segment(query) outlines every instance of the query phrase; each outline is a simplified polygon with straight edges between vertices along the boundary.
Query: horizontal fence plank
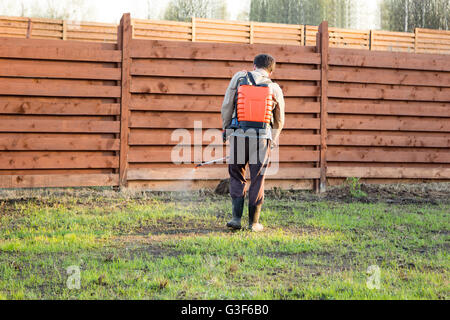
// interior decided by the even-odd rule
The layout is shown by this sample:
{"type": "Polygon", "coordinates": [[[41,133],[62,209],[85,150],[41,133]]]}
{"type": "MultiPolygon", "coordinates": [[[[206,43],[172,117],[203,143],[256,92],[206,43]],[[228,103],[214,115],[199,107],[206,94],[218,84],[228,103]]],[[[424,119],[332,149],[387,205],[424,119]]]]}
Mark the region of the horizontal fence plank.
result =
{"type": "Polygon", "coordinates": [[[120,86],[104,85],[72,85],[68,84],[62,85],[33,84],[27,82],[19,83],[8,83],[7,79],[0,79],[0,95],[39,96],[71,97],[107,97],[116,98],[120,97],[121,91],[120,86]]]}
{"type": "Polygon", "coordinates": [[[71,116],[63,115],[35,115],[13,114],[15,115],[9,114],[2,114],[0,117],[1,120],[14,120],[18,122],[27,121],[38,121],[42,120],[53,121],[73,121],[71,120],[78,121],[114,121],[113,116],[84,115],[69,115],[71,116]]]}
{"type": "Polygon", "coordinates": [[[429,86],[450,87],[450,74],[438,73],[412,72],[397,70],[365,70],[358,69],[356,70],[349,70],[345,71],[331,70],[328,73],[328,80],[338,82],[363,83],[387,84],[402,85],[429,86]]]}
{"type": "MultiPolygon", "coordinates": [[[[140,130],[139,131],[133,130],[130,132],[129,143],[131,145],[176,145],[180,143],[179,139],[172,139],[173,130],[167,129],[153,129],[144,131],[140,130]]],[[[286,129],[281,132],[279,144],[282,145],[320,145],[320,135],[316,134],[303,134],[300,130],[286,129]]],[[[212,141],[210,140],[200,142],[201,145],[207,145],[212,141]]],[[[191,138],[193,137],[193,130],[189,130],[188,133],[191,138]]],[[[218,141],[221,146],[221,133],[218,137],[218,141]]],[[[196,145],[197,143],[191,139],[192,144],[196,145]]]]}
{"type": "Polygon", "coordinates": [[[430,36],[437,37],[448,38],[446,39],[450,38],[450,31],[448,30],[442,30],[430,29],[420,28],[416,28],[416,31],[422,36],[426,36],[427,33],[429,37],[430,36]]]}
{"type": "MultiPolygon", "coordinates": [[[[140,169],[128,169],[127,180],[208,180],[212,179],[214,180],[227,178],[228,174],[227,170],[223,168],[202,168],[194,171],[192,168],[181,168],[169,167],[165,170],[144,168],[140,169]]],[[[320,175],[320,168],[279,168],[277,173],[272,175],[267,175],[265,179],[317,179],[320,175]]]]}
{"type": "MultiPolygon", "coordinates": [[[[178,77],[201,78],[231,78],[237,71],[242,71],[232,67],[205,67],[187,63],[181,67],[166,65],[154,64],[150,66],[143,67],[138,65],[131,65],[131,75],[150,76],[163,76],[178,77]]],[[[293,69],[278,69],[276,72],[276,77],[272,77],[273,80],[301,80],[316,81],[320,80],[320,70],[297,70],[293,69]]]]}
{"type": "MultiPolygon", "coordinates": [[[[39,68],[39,70],[52,70],[56,68],[63,70],[69,70],[82,69],[86,70],[95,68],[110,70],[117,70],[116,63],[110,62],[82,61],[73,61],[51,60],[37,60],[31,59],[9,58],[0,58],[0,68],[10,68],[12,69],[17,66],[26,72],[26,69],[35,69],[39,68]]],[[[109,80],[107,79],[100,79],[103,80],[109,80]]]]}
{"type": "Polygon", "coordinates": [[[444,137],[440,136],[436,137],[429,137],[410,135],[405,136],[373,135],[349,135],[329,134],[327,137],[327,146],[381,146],[414,147],[435,147],[450,148],[450,137],[444,137]]]}
{"type": "Polygon", "coordinates": [[[70,103],[63,103],[41,102],[32,101],[20,102],[4,101],[0,96],[0,114],[26,114],[65,115],[120,115],[120,104],[96,103],[82,103],[78,102],[70,103]]]}
{"type": "Polygon", "coordinates": [[[189,26],[192,24],[189,22],[176,21],[164,20],[157,20],[139,19],[133,18],[132,20],[131,18],[131,23],[133,26],[137,26],[136,25],[145,27],[147,26],[151,27],[155,25],[159,25],[180,26],[189,26]]]}
{"type": "Polygon", "coordinates": [[[35,39],[31,38],[27,39],[13,38],[1,38],[2,43],[4,46],[15,47],[42,48],[52,47],[71,49],[77,50],[79,52],[84,50],[88,50],[96,52],[98,50],[105,50],[107,51],[112,50],[121,53],[117,49],[117,45],[112,43],[92,42],[87,42],[75,41],[67,40],[63,41],[52,39],[35,39]]]}
{"type": "Polygon", "coordinates": [[[112,173],[115,169],[107,168],[99,168],[89,169],[83,168],[81,169],[20,169],[4,170],[0,170],[0,175],[39,175],[46,174],[44,175],[57,174],[108,174],[112,173]]]}
{"type": "Polygon", "coordinates": [[[254,41],[260,41],[260,43],[270,43],[270,41],[275,41],[273,42],[283,44],[301,45],[301,37],[300,30],[294,33],[280,33],[276,30],[268,29],[264,29],[259,33],[254,31],[253,36],[253,43],[259,43],[254,41]],[[269,42],[263,42],[267,40],[269,42]]]}
{"type": "Polygon", "coordinates": [[[345,167],[327,166],[327,177],[348,177],[371,178],[412,178],[417,179],[424,178],[429,179],[450,178],[450,168],[412,168],[390,167],[345,167]]]}
{"type": "Polygon", "coordinates": [[[240,61],[253,61],[254,57],[261,52],[265,52],[276,57],[278,62],[293,63],[316,64],[320,64],[320,55],[314,52],[315,47],[288,46],[280,48],[280,45],[256,44],[249,46],[242,44],[201,43],[197,42],[189,44],[189,50],[180,50],[180,48],[175,42],[152,40],[137,40],[135,39],[131,41],[131,54],[132,58],[165,58],[213,60],[240,61]]]}
{"type": "Polygon", "coordinates": [[[288,45],[301,45],[301,44],[300,40],[292,40],[271,38],[261,37],[256,36],[256,37],[253,38],[253,44],[269,44],[288,45]]]}
{"type": "MultiPolygon", "coordinates": [[[[213,154],[205,153],[208,151],[196,151],[193,147],[189,146],[183,147],[184,146],[170,147],[153,146],[143,148],[137,147],[131,148],[129,153],[128,160],[131,163],[158,163],[162,162],[171,163],[178,163],[182,162],[189,163],[198,163],[201,161],[208,161],[223,157],[226,153],[222,146],[218,146],[213,154]]],[[[319,159],[319,152],[315,150],[302,150],[297,147],[292,147],[284,146],[280,148],[278,160],[272,157],[272,162],[317,162],[319,159]]],[[[273,149],[271,153],[275,152],[273,149]]]]}
{"type": "MultiPolygon", "coordinates": [[[[404,52],[376,51],[374,52],[364,50],[344,48],[330,48],[331,54],[336,55],[359,55],[365,57],[376,57],[381,59],[386,58],[390,58],[394,60],[404,60],[408,61],[409,59],[418,60],[433,61],[437,60],[438,61],[442,61],[446,59],[446,56],[441,54],[434,54],[426,53],[428,54],[423,54],[404,52]]],[[[431,63],[432,66],[435,63],[431,63]]]]}
{"type": "MultiPolygon", "coordinates": [[[[170,95],[166,94],[162,95],[158,94],[133,94],[131,98],[130,110],[151,111],[178,111],[201,112],[220,112],[221,107],[223,100],[223,95],[217,96],[192,96],[170,95]]],[[[289,97],[285,97],[285,113],[320,113],[320,102],[303,101],[302,98],[289,97]]]]}
{"type": "MultiPolygon", "coordinates": [[[[219,95],[223,96],[225,92],[229,82],[228,80],[215,79],[211,79],[203,81],[190,78],[186,79],[172,78],[166,78],[134,77],[131,84],[131,92],[134,93],[182,94],[191,95],[219,95]]],[[[319,87],[316,86],[302,85],[293,81],[288,84],[284,83],[280,83],[284,96],[289,97],[315,97],[319,95],[319,87]]]]}
{"type": "Polygon", "coordinates": [[[82,133],[89,132],[96,133],[94,132],[103,133],[120,133],[120,121],[99,121],[89,120],[85,121],[81,120],[22,120],[19,127],[16,120],[0,120],[0,132],[65,132],[82,133]]]}
{"type": "MultiPolygon", "coordinates": [[[[203,128],[222,128],[222,122],[219,116],[214,114],[206,113],[185,114],[176,112],[153,112],[151,113],[141,114],[131,113],[130,124],[130,128],[171,128],[175,129],[182,128],[194,128],[196,120],[203,128]]],[[[285,129],[318,129],[320,126],[320,120],[317,118],[307,118],[299,117],[296,115],[292,115],[286,118],[285,129]]]]}
{"type": "Polygon", "coordinates": [[[57,60],[80,61],[116,62],[121,62],[121,52],[118,50],[87,50],[62,47],[30,47],[26,46],[22,47],[2,46],[0,48],[0,57],[7,58],[35,59],[46,60],[57,60]]]}
{"type": "Polygon", "coordinates": [[[117,68],[86,67],[84,67],[51,66],[45,66],[45,67],[37,65],[33,66],[29,66],[16,64],[11,64],[8,66],[2,66],[0,69],[0,76],[5,77],[35,78],[49,78],[72,79],[91,79],[114,80],[121,80],[121,70],[117,68]]]}
{"type": "Polygon", "coordinates": [[[327,149],[327,162],[339,161],[346,162],[395,162],[408,163],[412,162],[431,163],[450,163],[450,152],[446,151],[440,152],[425,152],[413,150],[409,151],[401,151],[397,150],[393,151],[370,149],[362,149],[347,151],[349,150],[341,150],[336,147],[331,147],[327,149]]]}
{"type": "Polygon", "coordinates": [[[166,34],[164,33],[170,34],[175,32],[176,33],[184,34],[187,36],[191,34],[191,29],[190,25],[181,26],[171,25],[146,24],[139,24],[135,23],[133,26],[134,35],[139,34],[145,34],[146,31],[155,31],[153,32],[162,31],[161,34],[166,34]]]}
{"type": "Polygon", "coordinates": [[[450,61],[442,56],[438,57],[423,55],[425,57],[420,57],[421,55],[413,55],[413,57],[404,56],[400,56],[400,53],[390,52],[391,56],[381,55],[377,55],[378,52],[370,51],[371,55],[365,55],[354,52],[343,54],[341,50],[337,52],[330,48],[329,61],[329,65],[367,67],[380,68],[406,69],[415,70],[438,71],[450,71],[450,61]]]}
{"type": "Polygon", "coordinates": [[[118,174],[92,174],[59,174],[37,175],[0,175],[0,188],[26,188],[49,187],[70,187],[93,186],[118,186],[118,174]]]}
{"type": "Polygon", "coordinates": [[[327,128],[330,129],[369,130],[379,130],[402,131],[419,131],[442,132],[450,132],[450,122],[445,119],[441,121],[431,120],[426,120],[394,119],[344,119],[332,118],[328,118],[327,128]]]}
{"type": "Polygon", "coordinates": [[[103,151],[115,151],[119,150],[119,139],[97,138],[72,138],[68,137],[62,138],[45,138],[37,136],[38,137],[25,136],[16,133],[9,137],[5,137],[2,133],[0,137],[0,150],[26,151],[24,150],[32,151],[36,151],[40,150],[45,151],[103,151]]]}
{"type": "Polygon", "coordinates": [[[91,155],[76,153],[69,153],[54,152],[50,153],[33,151],[31,152],[23,152],[19,153],[15,152],[7,152],[2,154],[0,158],[0,169],[58,169],[99,168],[118,168],[119,161],[117,156],[108,156],[91,154],[91,155]]]}
{"type": "MultiPolygon", "coordinates": [[[[181,184],[179,180],[158,180],[154,181],[150,180],[134,180],[128,181],[128,188],[133,189],[138,188],[142,190],[161,191],[178,191],[195,190],[214,189],[220,181],[218,180],[182,180],[181,184]]],[[[265,182],[265,189],[270,190],[276,187],[286,190],[313,190],[313,180],[311,179],[306,180],[304,179],[270,179],[270,176],[265,182]]]]}
{"type": "Polygon", "coordinates": [[[206,97],[198,96],[158,95],[140,95],[132,94],[130,105],[130,110],[151,111],[178,111],[201,112],[220,112],[223,98],[222,96],[204,96],[206,97]]]}
{"type": "Polygon", "coordinates": [[[414,105],[386,104],[348,103],[337,103],[331,102],[327,105],[328,113],[343,114],[358,114],[375,115],[418,116],[427,117],[425,116],[440,117],[450,117],[450,108],[447,104],[431,105],[414,105]]]}
{"type": "Polygon", "coordinates": [[[189,31],[189,33],[181,32],[177,32],[176,30],[170,31],[161,31],[147,30],[143,30],[137,29],[135,33],[133,38],[136,39],[157,40],[170,41],[191,41],[192,36],[189,31]]]}
{"type": "Polygon", "coordinates": [[[433,90],[426,88],[419,89],[415,87],[405,87],[401,89],[384,89],[362,88],[348,86],[344,87],[337,87],[330,84],[328,88],[328,96],[335,98],[349,98],[360,99],[383,100],[395,100],[418,101],[427,101],[446,102],[450,101],[450,89],[446,90],[433,90]]]}

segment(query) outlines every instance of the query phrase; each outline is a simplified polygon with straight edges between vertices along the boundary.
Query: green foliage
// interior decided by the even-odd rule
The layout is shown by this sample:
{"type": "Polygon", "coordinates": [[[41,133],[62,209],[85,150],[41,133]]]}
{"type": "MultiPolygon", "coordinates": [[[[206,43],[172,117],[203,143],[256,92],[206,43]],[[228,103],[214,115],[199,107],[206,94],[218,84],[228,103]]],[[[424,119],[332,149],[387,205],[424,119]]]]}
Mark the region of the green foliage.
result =
{"type": "Polygon", "coordinates": [[[168,20],[177,21],[190,21],[192,17],[203,18],[226,19],[227,15],[227,11],[226,2],[223,0],[215,1],[217,0],[171,0],[166,9],[164,13],[164,19],[168,20]]]}
{"type": "Polygon", "coordinates": [[[253,21],[278,23],[297,24],[319,25],[323,20],[327,20],[332,27],[349,28],[355,23],[355,14],[354,5],[356,0],[251,0],[250,11],[250,20],[253,21]]]}
{"type": "Polygon", "coordinates": [[[394,31],[409,32],[414,32],[414,28],[424,28],[448,30],[450,22],[450,0],[382,0],[381,5],[381,17],[382,29],[394,31]]]}
{"type": "Polygon", "coordinates": [[[350,186],[349,191],[352,197],[359,198],[365,197],[368,195],[363,191],[361,189],[361,185],[359,181],[359,178],[355,177],[350,177],[346,179],[346,183],[350,186]]]}

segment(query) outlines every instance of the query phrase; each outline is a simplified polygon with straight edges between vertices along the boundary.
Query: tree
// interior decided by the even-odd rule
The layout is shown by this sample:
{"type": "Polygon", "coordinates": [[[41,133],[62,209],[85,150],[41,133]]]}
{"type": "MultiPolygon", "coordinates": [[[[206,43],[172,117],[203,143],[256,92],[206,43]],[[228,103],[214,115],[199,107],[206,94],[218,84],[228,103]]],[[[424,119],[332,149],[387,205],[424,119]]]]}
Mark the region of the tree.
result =
{"type": "Polygon", "coordinates": [[[226,19],[227,15],[227,9],[226,4],[224,0],[171,0],[166,9],[164,15],[164,19],[168,20],[183,21],[189,21],[193,17],[203,18],[226,19]]]}
{"type": "Polygon", "coordinates": [[[208,17],[212,18],[213,19],[218,19],[227,20],[228,18],[228,13],[226,1],[222,0],[213,0],[210,6],[208,6],[209,10],[208,17]]]}
{"type": "Polygon", "coordinates": [[[301,24],[316,25],[320,24],[322,20],[327,20],[331,26],[344,28],[348,28],[354,25],[356,13],[354,11],[354,5],[357,0],[252,0],[250,7],[250,20],[255,21],[295,24],[301,24]]]}
{"type": "Polygon", "coordinates": [[[383,0],[381,4],[381,16],[382,28],[387,30],[396,31],[413,32],[415,28],[419,27],[420,28],[441,29],[448,30],[450,19],[450,0],[383,0]]]}

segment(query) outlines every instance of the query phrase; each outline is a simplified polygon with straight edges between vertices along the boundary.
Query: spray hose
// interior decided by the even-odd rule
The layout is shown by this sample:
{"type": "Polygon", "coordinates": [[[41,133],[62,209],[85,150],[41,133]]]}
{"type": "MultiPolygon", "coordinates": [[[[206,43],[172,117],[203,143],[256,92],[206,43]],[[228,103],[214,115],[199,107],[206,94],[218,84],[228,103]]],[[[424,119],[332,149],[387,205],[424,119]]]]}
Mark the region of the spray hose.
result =
{"type": "Polygon", "coordinates": [[[195,170],[196,169],[202,166],[207,165],[213,164],[219,162],[224,161],[222,160],[226,160],[230,157],[228,156],[221,158],[208,161],[204,162],[201,163],[195,166],[195,170]]]}

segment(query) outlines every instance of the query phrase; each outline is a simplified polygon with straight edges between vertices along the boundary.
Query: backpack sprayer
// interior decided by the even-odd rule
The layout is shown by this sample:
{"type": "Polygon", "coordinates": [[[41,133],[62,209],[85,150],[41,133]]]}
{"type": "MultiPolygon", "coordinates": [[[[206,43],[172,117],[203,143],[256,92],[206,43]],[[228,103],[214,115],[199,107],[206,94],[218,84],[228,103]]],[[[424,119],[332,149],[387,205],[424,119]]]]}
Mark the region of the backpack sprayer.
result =
{"type": "MultiPolygon", "coordinates": [[[[231,123],[227,128],[232,130],[241,129],[245,130],[251,128],[258,129],[262,129],[266,128],[270,125],[272,117],[273,99],[273,94],[271,88],[266,84],[256,84],[255,80],[250,72],[247,72],[245,77],[243,77],[239,83],[235,98],[235,107],[231,123]]],[[[230,157],[227,156],[222,158],[208,161],[199,164],[193,169],[196,169],[202,166],[212,164],[226,160],[230,157]]],[[[225,130],[223,136],[224,144],[227,138],[227,137],[225,130]]]]}

